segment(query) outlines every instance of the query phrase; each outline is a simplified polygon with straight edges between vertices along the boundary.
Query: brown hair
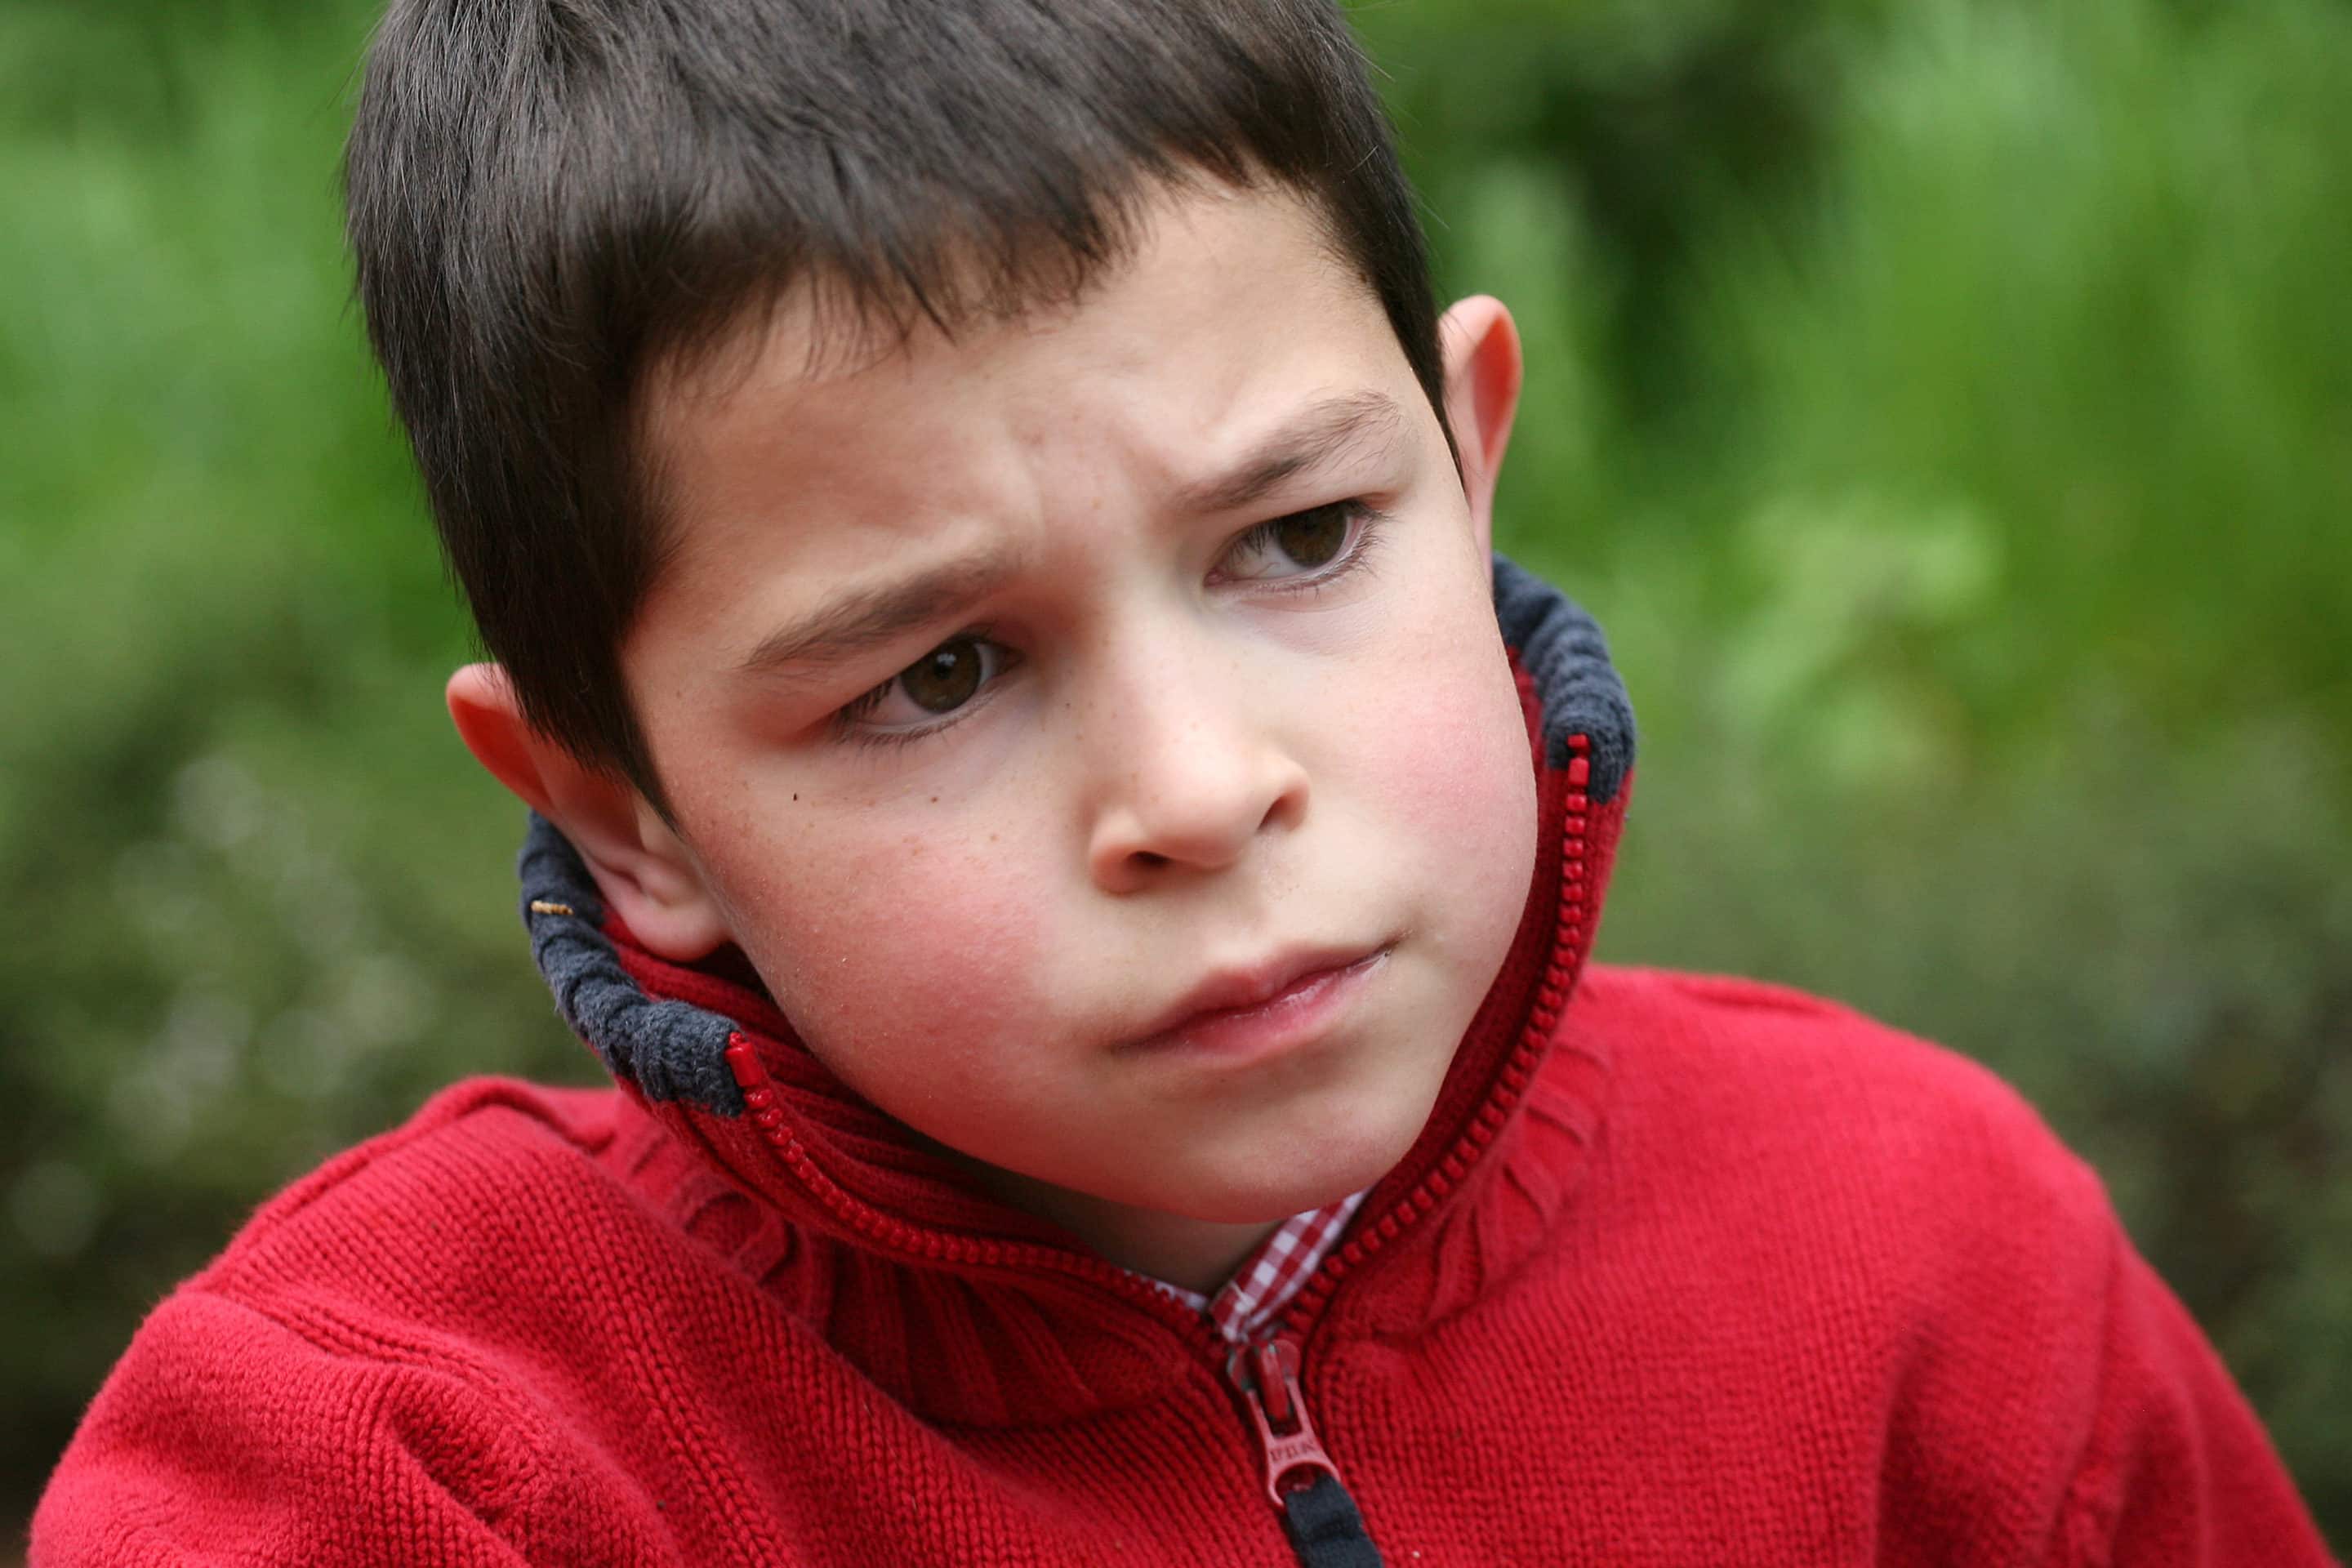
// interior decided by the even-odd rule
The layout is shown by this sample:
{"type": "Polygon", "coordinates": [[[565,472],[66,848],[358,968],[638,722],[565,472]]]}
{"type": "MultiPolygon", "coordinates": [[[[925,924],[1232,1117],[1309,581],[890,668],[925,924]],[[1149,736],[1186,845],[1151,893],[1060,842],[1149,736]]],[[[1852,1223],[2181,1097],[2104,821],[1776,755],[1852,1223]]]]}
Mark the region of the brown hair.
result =
{"type": "Polygon", "coordinates": [[[1381,108],[1346,22],[1328,0],[394,0],[374,39],[345,163],[348,226],[369,333],[415,451],[446,555],[488,652],[507,668],[532,726],[665,803],[621,679],[618,648],[662,562],[666,539],[632,405],[650,367],[695,363],[793,285],[816,285],[863,325],[957,322],[1071,293],[1124,251],[1140,196],[1153,184],[1208,176],[1242,187],[1269,181],[1303,195],[1378,298],[1443,424],[1436,321],[1424,243],[1381,108]]]}

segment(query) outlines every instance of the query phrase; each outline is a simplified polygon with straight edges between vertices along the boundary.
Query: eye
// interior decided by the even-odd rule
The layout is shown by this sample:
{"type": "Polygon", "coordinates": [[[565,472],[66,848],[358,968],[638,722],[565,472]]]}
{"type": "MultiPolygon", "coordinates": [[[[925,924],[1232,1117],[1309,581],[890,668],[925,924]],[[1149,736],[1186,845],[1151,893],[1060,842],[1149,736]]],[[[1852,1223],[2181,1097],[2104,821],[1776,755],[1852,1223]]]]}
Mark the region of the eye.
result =
{"type": "Polygon", "coordinates": [[[1255,526],[1234,542],[1219,569],[1225,578],[1245,581],[1280,580],[1344,570],[1354,553],[1360,552],[1364,527],[1372,514],[1361,501],[1350,500],[1313,508],[1255,526]]]}
{"type": "Polygon", "coordinates": [[[980,643],[967,637],[942,645],[903,671],[898,679],[907,696],[921,710],[935,714],[951,711],[970,700],[982,685],[984,657],[980,643]]]}
{"type": "Polygon", "coordinates": [[[978,633],[967,633],[943,642],[900,672],[839,710],[835,717],[836,728],[845,732],[863,732],[876,738],[910,738],[943,726],[938,722],[967,707],[1013,661],[1011,650],[978,633]]]}

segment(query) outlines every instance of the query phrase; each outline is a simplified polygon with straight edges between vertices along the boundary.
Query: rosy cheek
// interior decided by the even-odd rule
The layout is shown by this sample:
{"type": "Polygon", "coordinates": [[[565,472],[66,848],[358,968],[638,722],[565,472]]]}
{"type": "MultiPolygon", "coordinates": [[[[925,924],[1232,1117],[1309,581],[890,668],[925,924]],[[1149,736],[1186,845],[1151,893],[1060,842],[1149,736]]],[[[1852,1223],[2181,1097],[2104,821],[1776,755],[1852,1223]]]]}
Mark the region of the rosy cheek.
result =
{"type": "Polygon", "coordinates": [[[1435,833],[1484,835],[1497,818],[1525,814],[1532,821],[1533,792],[1528,743],[1513,679],[1501,650],[1482,646],[1453,649],[1449,657],[1399,669],[1387,688],[1386,720],[1391,731],[1393,779],[1400,801],[1435,833]]]}
{"type": "Polygon", "coordinates": [[[945,826],[913,836],[885,836],[883,845],[835,855],[811,851],[805,840],[785,876],[755,879],[736,900],[754,961],[810,1047],[835,1071],[877,1101],[906,1116],[919,1103],[960,1091],[986,1078],[987,1047],[1038,1016],[1041,934],[1034,900],[1021,894],[1030,881],[981,833],[977,849],[945,826]]]}
{"type": "Polygon", "coordinates": [[[1431,932],[1475,973],[1490,949],[1496,963],[1521,913],[1533,866],[1536,806],[1531,759],[1515,685],[1499,648],[1461,647],[1449,658],[1396,669],[1382,707],[1386,738],[1378,783],[1389,850],[1423,891],[1431,932]]]}

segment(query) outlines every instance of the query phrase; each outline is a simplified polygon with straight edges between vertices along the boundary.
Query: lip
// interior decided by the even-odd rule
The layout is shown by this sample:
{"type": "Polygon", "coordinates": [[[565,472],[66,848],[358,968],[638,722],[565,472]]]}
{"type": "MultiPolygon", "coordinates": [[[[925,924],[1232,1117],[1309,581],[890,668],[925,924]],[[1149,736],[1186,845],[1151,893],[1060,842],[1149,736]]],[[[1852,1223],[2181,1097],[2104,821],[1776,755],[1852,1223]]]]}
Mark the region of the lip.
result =
{"type": "Polygon", "coordinates": [[[1215,973],[1160,1016],[1128,1048],[1143,1052],[1186,1050],[1223,1056],[1257,1056],[1310,1037],[1333,1017],[1386,959],[1394,943],[1384,942],[1365,946],[1291,950],[1250,965],[1215,973]]]}

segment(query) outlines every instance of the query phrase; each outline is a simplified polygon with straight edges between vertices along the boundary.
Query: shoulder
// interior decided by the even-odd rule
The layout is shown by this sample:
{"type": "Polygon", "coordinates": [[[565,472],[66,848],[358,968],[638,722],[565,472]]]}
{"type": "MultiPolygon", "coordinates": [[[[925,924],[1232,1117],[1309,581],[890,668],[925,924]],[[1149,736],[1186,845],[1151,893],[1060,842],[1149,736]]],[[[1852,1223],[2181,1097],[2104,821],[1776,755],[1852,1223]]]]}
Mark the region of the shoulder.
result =
{"type": "Polygon", "coordinates": [[[502,1552],[564,1467],[551,1458],[566,1447],[546,1399],[516,1355],[542,1292],[557,1277],[551,1243],[601,1183],[594,1157],[614,1135],[615,1096],[485,1079],[460,1084],[430,1100],[407,1124],[338,1156],[265,1205],[217,1259],[155,1308],[97,1395],[46,1491],[34,1531],[36,1562],[195,1561],[216,1543],[268,1539],[286,1547],[267,1561],[367,1561],[365,1520],[387,1504],[455,1540],[502,1552]]]}
{"type": "Polygon", "coordinates": [[[1809,1076],[1826,1071],[1872,1079],[1916,1082],[1961,1096],[2014,1102],[2015,1097],[1989,1072],[1950,1051],[1836,1002],[1790,987],[1751,979],[1645,967],[1593,964],[1583,978],[1568,1012],[1567,1025],[1631,1041],[1635,1054],[1626,1064],[1638,1069],[1738,1073],[1776,1079],[1792,1072],[1809,1076]]]}
{"type": "Polygon", "coordinates": [[[364,1226],[378,1245],[397,1248],[427,1242],[437,1251],[449,1245],[445,1221],[486,1222],[518,1202],[593,1179],[599,1158],[614,1138],[623,1108],[619,1090],[554,1089],[506,1079],[482,1078],[458,1082],[430,1099],[407,1122],[337,1155],[264,1204],[200,1281],[219,1288],[268,1270],[269,1257],[344,1227],[364,1226]]]}
{"type": "Polygon", "coordinates": [[[2035,1302],[2057,1322],[2096,1320],[2119,1228],[2102,1183],[2021,1095],[1978,1062],[1846,1007],[1781,986],[1653,970],[1602,968],[1591,973],[1561,1028],[1608,1064],[1609,1096],[1600,1142],[1612,1182],[1703,1227],[1715,1219],[1837,1262],[1834,1288],[1815,1278],[1794,1284],[1858,1292],[1857,1308],[1925,1314],[1956,1335],[2035,1302]]]}
{"type": "Polygon", "coordinates": [[[414,1360],[429,1342],[432,1363],[452,1376],[488,1384],[491,1374],[469,1375],[471,1351],[530,1312],[532,1283],[566,1270],[572,1257],[634,1202],[605,1160],[626,1107],[618,1090],[553,1089],[506,1079],[463,1080],[434,1096],[408,1121],[332,1158],[265,1203],[212,1264],[184,1285],[173,1300],[215,1302],[225,1332],[242,1325],[265,1337],[281,1333],[350,1359],[414,1360]]]}
{"type": "Polygon", "coordinates": [[[2099,1410],[2117,1259],[2130,1251],[2100,1182],[2015,1091],[1977,1063],[1845,1007],[1779,986],[1647,970],[1596,970],[1562,1023],[1584,1049],[1609,1062],[1610,1101],[1596,1141],[1593,1217],[1598,1249],[1609,1256],[1683,1258],[1683,1286],[1711,1302],[1709,1332],[1726,1346],[1726,1366],[1745,1365],[1761,1342],[1789,1381],[1834,1387],[1855,1451],[1875,1453],[1892,1539],[1969,1520],[1968,1536],[1993,1558],[2050,1529],[2099,1410]]]}
{"type": "Polygon", "coordinates": [[[1561,1023],[1569,1054],[1605,1065],[1610,1103],[1592,1140],[1597,1163],[1586,1261],[1615,1262],[1706,1307],[1682,1319],[1707,1402],[1770,1368],[1812,1391],[1801,1414],[1817,1422],[1831,1410],[1879,1489],[1881,1547],[1924,1560],[2189,1561],[2195,1540],[2231,1542],[2228,1562],[2324,1563],[2326,1556],[2257,1422],[2192,1321],[2130,1244],[2099,1181],[2017,1093],[1976,1062],[1840,1005],[1780,986],[1651,970],[1592,970],[1561,1023]]]}
{"type": "Polygon", "coordinates": [[[1562,1032],[1608,1060],[1612,1089],[1610,1119],[1618,1135],[1716,1151],[1736,1145],[1754,1176],[1827,1188],[1854,1203],[1920,1217],[1923,1212],[1951,1211],[1955,1221],[2042,1215],[2105,1231],[2111,1218],[2101,1184],[2016,1091],[1979,1063],[1847,1007],[1793,989],[1738,978],[1595,965],[1563,1018],[1562,1032]]]}
{"type": "Polygon", "coordinates": [[[496,1345],[535,1325],[560,1301],[585,1310],[611,1289],[611,1274],[593,1271],[591,1260],[662,1245],[668,1230],[636,1197],[611,1156],[632,1110],[617,1089],[567,1089],[490,1078],[463,1081],[431,1099],[408,1122],[335,1157],[265,1204],[216,1259],[184,1289],[230,1300],[304,1335],[381,1341],[383,1354],[426,1333],[449,1345],[496,1345]]]}

